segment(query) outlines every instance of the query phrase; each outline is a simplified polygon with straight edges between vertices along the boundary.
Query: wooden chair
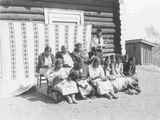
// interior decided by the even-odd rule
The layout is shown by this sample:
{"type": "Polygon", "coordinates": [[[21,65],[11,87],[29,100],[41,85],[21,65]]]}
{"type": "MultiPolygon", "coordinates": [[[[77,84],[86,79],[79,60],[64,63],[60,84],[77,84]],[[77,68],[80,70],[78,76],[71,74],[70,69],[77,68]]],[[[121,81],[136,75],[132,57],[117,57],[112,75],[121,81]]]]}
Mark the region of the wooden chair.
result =
{"type": "Polygon", "coordinates": [[[39,76],[37,82],[37,87],[41,88],[42,87],[42,83],[45,82],[47,86],[47,91],[46,92],[48,97],[50,97],[55,101],[53,102],[57,103],[63,100],[63,98],[60,92],[53,89],[51,85],[49,85],[49,81],[43,74],[39,74],[39,76]]]}
{"type": "Polygon", "coordinates": [[[44,82],[45,81],[48,87],[49,82],[47,78],[42,74],[39,74],[38,76],[37,83],[37,87],[39,87],[40,88],[42,84],[42,82],[44,82]]]}

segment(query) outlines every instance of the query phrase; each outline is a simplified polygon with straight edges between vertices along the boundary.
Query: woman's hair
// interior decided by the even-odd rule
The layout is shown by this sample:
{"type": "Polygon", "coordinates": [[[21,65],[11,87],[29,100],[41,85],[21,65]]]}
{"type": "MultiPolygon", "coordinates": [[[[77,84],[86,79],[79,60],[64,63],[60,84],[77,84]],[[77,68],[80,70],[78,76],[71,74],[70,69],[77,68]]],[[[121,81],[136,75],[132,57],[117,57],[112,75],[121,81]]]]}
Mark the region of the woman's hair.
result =
{"type": "Polygon", "coordinates": [[[44,50],[46,53],[46,51],[50,51],[51,52],[52,51],[51,47],[50,47],[47,45],[44,50]]]}
{"type": "Polygon", "coordinates": [[[94,52],[96,52],[96,47],[91,47],[91,51],[94,52]]]}
{"type": "Polygon", "coordinates": [[[133,64],[137,64],[135,62],[135,57],[130,57],[128,61],[129,65],[132,60],[133,64]]]}
{"type": "Polygon", "coordinates": [[[55,59],[60,59],[58,58],[63,59],[64,59],[62,54],[59,52],[57,52],[55,57],[57,58],[55,59]]]}
{"type": "Polygon", "coordinates": [[[98,52],[102,53],[102,49],[97,47],[96,50],[96,52],[98,52]]]}
{"type": "Polygon", "coordinates": [[[82,68],[82,62],[75,62],[74,65],[74,69],[79,70],[82,68]]]}
{"type": "Polygon", "coordinates": [[[122,57],[123,62],[126,62],[126,59],[128,63],[128,55],[127,54],[123,56],[122,57]]]}
{"type": "Polygon", "coordinates": [[[59,58],[57,60],[56,58],[55,65],[56,66],[59,64],[63,64],[63,59],[59,58]]]}
{"type": "Polygon", "coordinates": [[[83,46],[82,45],[81,43],[76,43],[74,46],[74,51],[77,51],[79,47],[83,46]]]}
{"type": "Polygon", "coordinates": [[[104,66],[108,66],[110,62],[110,57],[108,56],[106,56],[104,62],[104,66]]]}
{"type": "Polygon", "coordinates": [[[81,58],[80,57],[76,57],[76,59],[74,63],[74,68],[77,69],[78,69],[82,68],[83,62],[81,58]]]}
{"type": "Polygon", "coordinates": [[[115,55],[110,55],[110,60],[111,62],[115,62],[115,55]]]}
{"type": "Polygon", "coordinates": [[[108,61],[109,60],[109,56],[106,56],[105,59],[105,61],[108,61]]]}
{"type": "Polygon", "coordinates": [[[117,54],[116,57],[116,63],[121,63],[122,61],[122,56],[119,54],[117,54]]]}
{"type": "Polygon", "coordinates": [[[97,56],[93,58],[92,63],[92,65],[93,67],[96,62],[100,65],[100,61],[99,56],[98,58],[97,56]]]}
{"type": "Polygon", "coordinates": [[[102,31],[101,27],[98,27],[95,34],[97,37],[101,37],[98,35],[103,32],[102,31]]]}

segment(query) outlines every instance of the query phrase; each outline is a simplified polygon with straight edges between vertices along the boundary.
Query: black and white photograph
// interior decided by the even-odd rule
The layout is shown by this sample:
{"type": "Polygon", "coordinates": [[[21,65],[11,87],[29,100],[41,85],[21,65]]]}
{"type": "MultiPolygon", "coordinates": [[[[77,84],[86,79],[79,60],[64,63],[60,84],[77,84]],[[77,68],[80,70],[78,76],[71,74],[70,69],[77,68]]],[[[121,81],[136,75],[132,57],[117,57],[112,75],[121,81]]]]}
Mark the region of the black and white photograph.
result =
{"type": "Polygon", "coordinates": [[[3,120],[160,120],[160,17],[159,13],[160,9],[160,0],[0,0],[0,119],[3,120]]]}

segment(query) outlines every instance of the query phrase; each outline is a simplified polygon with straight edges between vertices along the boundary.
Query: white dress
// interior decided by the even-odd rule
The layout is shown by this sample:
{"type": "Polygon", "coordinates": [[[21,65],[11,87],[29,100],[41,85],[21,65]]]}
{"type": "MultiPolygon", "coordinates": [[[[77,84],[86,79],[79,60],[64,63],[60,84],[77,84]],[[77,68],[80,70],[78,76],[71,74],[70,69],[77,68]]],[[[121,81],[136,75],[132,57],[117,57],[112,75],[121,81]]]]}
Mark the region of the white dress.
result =
{"type": "Polygon", "coordinates": [[[115,89],[116,88],[117,90],[121,90],[126,87],[127,83],[127,78],[122,76],[121,74],[121,70],[123,70],[123,64],[119,63],[121,64],[115,66],[116,71],[117,71],[116,75],[116,79],[112,81],[112,83],[115,89]]]}
{"type": "Polygon", "coordinates": [[[64,79],[63,80],[57,83],[53,86],[54,89],[58,91],[63,95],[66,95],[78,93],[78,91],[77,86],[75,82],[71,80],[68,80],[67,78],[69,74],[70,69],[66,68],[61,68],[60,70],[56,71],[51,71],[53,72],[48,75],[49,83],[50,81],[53,85],[55,81],[56,82],[54,78],[59,77],[60,79],[64,79]]]}
{"type": "Polygon", "coordinates": [[[104,82],[105,77],[103,68],[102,67],[102,66],[97,67],[99,68],[94,68],[91,66],[89,66],[89,74],[91,79],[93,79],[95,80],[91,80],[91,82],[97,89],[97,93],[100,95],[108,94],[108,93],[113,91],[113,87],[110,81],[106,79],[104,82]],[[97,78],[96,77],[100,76],[101,77],[97,78]],[[96,79],[94,79],[95,77],[96,79]]]}
{"type": "Polygon", "coordinates": [[[74,64],[72,59],[70,55],[68,54],[70,53],[67,53],[63,55],[64,60],[64,64],[66,64],[70,66],[71,66],[72,69],[73,65],[74,64]]]}

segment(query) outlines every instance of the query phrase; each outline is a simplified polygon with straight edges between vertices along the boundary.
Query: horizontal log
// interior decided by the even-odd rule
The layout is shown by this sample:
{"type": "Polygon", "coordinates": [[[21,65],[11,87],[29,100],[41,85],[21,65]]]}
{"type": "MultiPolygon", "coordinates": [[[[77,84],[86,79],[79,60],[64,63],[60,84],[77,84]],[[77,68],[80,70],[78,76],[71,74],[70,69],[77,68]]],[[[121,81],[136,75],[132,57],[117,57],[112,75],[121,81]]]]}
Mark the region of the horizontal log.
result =
{"type": "Polygon", "coordinates": [[[92,21],[95,22],[93,21],[97,22],[95,21],[102,22],[113,22],[113,18],[105,18],[95,17],[85,16],[84,19],[86,21],[92,21]]]}
{"type": "MultiPolygon", "coordinates": [[[[103,34],[110,33],[115,33],[116,32],[114,28],[103,28],[101,29],[103,34]]],[[[97,29],[95,28],[93,28],[92,31],[94,33],[96,33],[97,29]]]]}
{"type": "Polygon", "coordinates": [[[105,39],[103,43],[106,44],[114,44],[114,40],[109,40],[105,41],[105,39]]]}
{"type": "Polygon", "coordinates": [[[114,38],[114,34],[103,34],[103,38],[106,39],[114,38]]]}
{"type": "Polygon", "coordinates": [[[27,7],[14,7],[12,6],[8,7],[0,6],[0,13],[18,13],[31,14],[44,14],[44,12],[43,8],[31,7],[25,8],[27,7]]]}
{"type": "Polygon", "coordinates": [[[68,4],[83,5],[94,6],[98,6],[103,7],[101,6],[106,7],[113,7],[113,2],[114,4],[113,0],[107,0],[103,1],[99,0],[31,0],[35,2],[51,3],[55,3],[68,4]]]}
{"type": "Polygon", "coordinates": [[[113,12],[87,12],[87,11],[83,14],[86,16],[100,17],[105,17],[106,18],[108,17],[111,18],[109,17],[113,18],[113,12]]]}
{"type": "Polygon", "coordinates": [[[113,52],[106,52],[108,53],[103,53],[103,57],[105,58],[107,56],[115,55],[115,53],[113,52]]]}
{"type": "Polygon", "coordinates": [[[114,44],[104,44],[104,47],[102,48],[107,49],[114,49],[114,44]]]}
{"type": "Polygon", "coordinates": [[[114,53],[114,49],[103,49],[103,52],[104,54],[109,53],[114,53]]]}
{"type": "Polygon", "coordinates": [[[114,28],[115,26],[116,25],[112,22],[105,22],[107,23],[101,22],[89,22],[87,21],[84,23],[88,24],[92,24],[92,25],[100,27],[103,26],[111,28],[114,28]]]}
{"type": "Polygon", "coordinates": [[[44,21],[44,16],[42,15],[28,14],[16,14],[4,13],[2,14],[1,12],[0,19],[3,20],[21,20],[34,21],[44,21]]]}
{"type": "Polygon", "coordinates": [[[107,6],[93,6],[87,5],[75,4],[69,3],[63,4],[59,2],[42,2],[36,1],[38,2],[28,1],[27,2],[24,0],[19,0],[17,1],[8,1],[10,2],[4,1],[0,1],[0,5],[7,6],[5,7],[12,6],[17,6],[30,7],[34,7],[47,8],[51,8],[66,9],[80,10],[89,11],[100,11],[109,12],[113,11],[113,8],[106,5],[107,6]]]}

